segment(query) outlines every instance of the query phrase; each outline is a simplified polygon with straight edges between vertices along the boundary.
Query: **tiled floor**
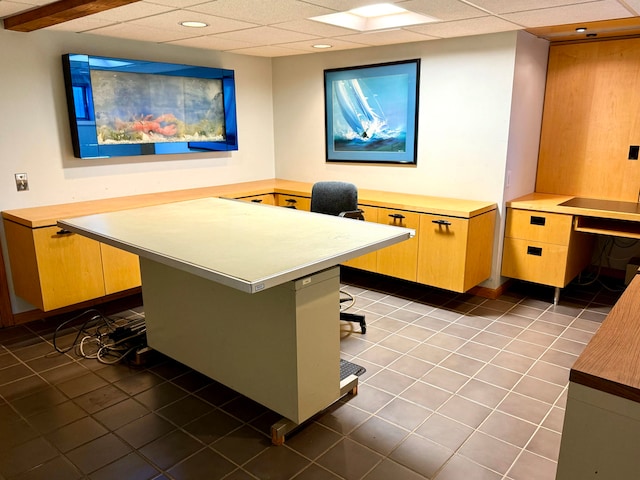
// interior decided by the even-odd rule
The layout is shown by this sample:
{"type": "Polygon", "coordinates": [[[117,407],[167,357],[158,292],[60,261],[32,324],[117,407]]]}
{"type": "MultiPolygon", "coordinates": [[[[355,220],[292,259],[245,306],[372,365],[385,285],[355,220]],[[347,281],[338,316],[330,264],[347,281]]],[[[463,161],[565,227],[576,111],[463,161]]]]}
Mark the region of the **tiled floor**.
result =
{"type": "MultiPolygon", "coordinates": [[[[271,446],[268,428],[279,416],[172,360],[161,357],[144,368],[120,364],[110,365],[54,352],[51,342],[55,322],[39,322],[0,331],[0,478],[9,480],[138,479],[242,479],[493,480],[552,480],[555,474],[566,395],[568,370],[620,294],[593,287],[569,287],[563,293],[559,307],[551,305],[552,289],[520,284],[496,301],[397,282],[345,272],[346,289],[356,296],[355,310],[366,312],[368,327],[366,336],[351,331],[358,326],[342,325],[341,356],[366,368],[356,397],[347,396],[287,439],[284,447],[271,446]]],[[[70,329],[61,340],[70,345],[77,332],[70,329]]]]}

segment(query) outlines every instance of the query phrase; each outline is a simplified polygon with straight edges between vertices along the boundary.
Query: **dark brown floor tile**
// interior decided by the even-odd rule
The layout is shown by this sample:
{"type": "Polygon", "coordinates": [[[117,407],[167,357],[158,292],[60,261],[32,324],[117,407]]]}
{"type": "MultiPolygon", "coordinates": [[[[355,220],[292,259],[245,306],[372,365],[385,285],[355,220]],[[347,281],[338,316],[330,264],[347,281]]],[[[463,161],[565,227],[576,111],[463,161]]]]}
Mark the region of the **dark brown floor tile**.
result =
{"type": "Polygon", "coordinates": [[[147,480],[156,477],[159,471],[135,453],[131,453],[100,469],[90,475],[90,480],[112,480],[116,479],[129,480],[147,480]]]}
{"type": "Polygon", "coordinates": [[[447,461],[453,455],[453,451],[443,446],[414,434],[412,434],[395,450],[388,457],[427,478],[431,478],[447,461]]]}
{"type": "MultiPolygon", "coordinates": [[[[0,354],[0,370],[5,368],[16,364],[19,363],[18,359],[10,353],[4,353],[0,354]]],[[[0,352],[2,352],[1,348],[0,352]]]]}
{"type": "Polygon", "coordinates": [[[107,434],[81,446],[74,449],[67,453],[67,456],[83,473],[88,474],[97,470],[130,453],[132,449],[113,434],[107,434]]]}
{"type": "Polygon", "coordinates": [[[532,423],[539,424],[545,417],[551,409],[551,405],[529,397],[524,396],[514,392],[511,392],[497,408],[498,410],[508,414],[532,423]]]}
{"type": "Polygon", "coordinates": [[[169,382],[165,382],[135,395],[135,399],[150,409],[157,410],[182,398],[189,394],[185,391],[169,382]]]}
{"type": "Polygon", "coordinates": [[[107,429],[90,417],[83,418],[56,430],[46,435],[47,440],[62,452],[65,453],[84,444],[96,439],[108,433],[107,429]]]}
{"type": "Polygon", "coordinates": [[[67,397],[54,387],[50,387],[39,391],[31,395],[14,400],[11,402],[14,408],[22,414],[23,416],[28,417],[44,412],[53,405],[57,405],[62,403],[68,401],[67,397]]]}
{"type": "Polygon", "coordinates": [[[166,360],[150,368],[150,371],[162,377],[167,380],[172,379],[191,370],[186,366],[178,362],[171,359],[166,358],[166,360]]]}
{"type": "Polygon", "coordinates": [[[501,474],[505,474],[509,469],[521,450],[520,448],[514,446],[480,432],[474,432],[460,449],[459,453],[484,466],[501,474]]]}
{"type": "Polygon", "coordinates": [[[301,428],[286,439],[287,446],[308,458],[315,459],[337,443],[343,436],[331,430],[316,422],[313,422],[309,425],[301,428]]]}
{"type": "Polygon", "coordinates": [[[400,398],[396,398],[380,410],[376,415],[387,420],[406,429],[412,430],[422,423],[427,417],[431,415],[432,411],[428,409],[404,400],[400,398]]]}
{"type": "Polygon", "coordinates": [[[16,414],[10,417],[3,414],[0,419],[0,450],[7,450],[39,437],[39,432],[16,414]]]}
{"type": "Polygon", "coordinates": [[[164,382],[163,378],[149,371],[145,370],[123,378],[115,382],[114,385],[130,395],[135,395],[151,388],[154,386],[164,382]]]}
{"type": "Polygon", "coordinates": [[[458,395],[466,398],[488,407],[493,408],[508,394],[508,390],[490,384],[476,379],[472,379],[457,392],[458,395]]]}
{"type": "Polygon", "coordinates": [[[310,460],[305,458],[294,451],[286,447],[271,446],[245,464],[243,468],[258,478],[267,478],[275,480],[288,480],[301,471],[310,464],[310,460]]]}
{"type": "Polygon", "coordinates": [[[359,444],[349,439],[344,439],[339,442],[323,455],[317,459],[317,463],[347,480],[352,480],[359,479],[381,461],[383,457],[359,444]]]}
{"type": "Polygon", "coordinates": [[[110,430],[115,430],[124,425],[130,422],[140,418],[148,414],[149,410],[145,407],[133,399],[128,398],[121,402],[106,408],[94,414],[94,418],[104,425],[110,430]]]}
{"type": "Polygon", "coordinates": [[[522,377],[522,375],[518,373],[495,365],[487,364],[476,374],[474,378],[506,389],[511,389],[522,377]]]}
{"type": "Polygon", "coordinates": [[[533,377],[526,376],[514,387],[513,391],[542,401],[548,403],[553,404],[558,398],[563,391],[564,387],[559,385],[550,383],[533,377]]]}
{"type": "Polygon", "coordinates": [[[448,334],[442,331],[435,334],[428,339],[425,343],[429,345],[438,347],[452,352],[456,350],[461,346],[466,343],[466,339],[461,337],[448,334]]]}
{"type": "Polygon", "coordinates": [[[0,475],[7,477],[11,477],[25,472],[57,457],[58,453],[53,446],[41,437],[38,437],[21,444],[0,452],[0,475]]]}
{"type": "Polygon", "coordinates": [[[19,398],[30,395],[42,390],[49,388],[49,384],[37,375],[31,375],[0,386],[0,396],[1,396],[8,401],[12,401],[19,398]]]}
{"type": "Polygon", "coordinates": [[[14,355],[25,363],[29,360],[53,353],[56,353],[56,355],[61,355],[54,350],[51,344],[41,339],[39,340],[35,337],[33,337],[33,341],[37,343],[21,348],[13,348],[12,351],[13,355],[14,355]]]}
{"type": "Polygon", "coordinates": [[[454,420],[445,417],[439,414],[435,413],[416,429],[415,433],[445,447],[455,451],[460,447],[473,431],[473,429],[454,420]]]}
{"type": "Polygon", "coordinates": [[[363,480],[387,480],[391,479],[396,480],[424,480],[424,477],[397,463],[391,460],[385,459],[378,464],[375,468],[363,477],[363,480]]]}
{"type": "Polygon", "coordinates": [[[484,362],[488,361],[495,357],[500,350],[496,348],[486,345],[478,343],[474,341],[469,341],[460,347],[455,353],[478,360],[484,362]]]}
{"type": "Polygon", "coordinates": [[[400,335],[393,334],[388,336],[384,339],[379,342],[380,346],[390,349],[393,351],[403,353],[407,353],[420,343],[420,341],[413,339],[400,335]]]}
{"type": "Polygon", "coordinates": [[[215,407],[200,399],[190,395],[157,410],[157,413],[178,426],[182,426],[207,413],[211,412],[215,407]]]}
{"type": "Polygon", "coordinates": [[[100,365],[92,371],[110,383],[116,382],[140,372],[144,370],[140,367],[133,366],[126,363],[122,362],[110,365],[100,365]]]}
{"type": "Polygon", "coordinates": [[[451,354],[451,352],[445,349],[440,348],[436,346],[429,345],[428,343],[424,343],[414,348],[410,353],[410,355],[430,363],[435,364],[439,363],[451,354]]]}
{"type": "Polygon", "coordinates": [[[375,387],[365,384],[360,384],[358,387],[358,394],[354,396],[351,395],[344,397],[344,401],[349,403],[352,406],[357,407],[370,413],[374,413],[392,400],[394,396],[375,387]]]}
{"type": "Polygon", "coordinates": [[[338,476],[326,469],[316,464],[311,464],[300,473],[294,477],[294,480],[341,480],[338,476]]]}
{"type": "Polygon", "coordinates": [[[248,398],[243,396],[239,396],[219,407],[223,410],[235,417],[245,422],[249,422],[266,413],[269,409],[248,398]]]}
{"type": "Polygon", "coordinates": [[[239,394],[233,390],[215,381],[203,388],[198,390],[195,395],[204,400],[216,406],[222,405],[239,396],[239,394]]]}
{"type": "Polygon", "coordinates": [[[25,362],[31,369],[37,372],[41,372],[64,365],[72,364],[73,359],[66,355],[62,354],[54,353],[32,359],[25,362]]]}
{"type": "Polygon", "coordinates": [[[212,448],[227,458],[239,465],[242,465],[250,459],[271,446],[271,439],[248,426],[244,426],[231,432],[211,445],[212,448]]]}
{"type": "Polygon", "coordinates": [[[442,367],[467,376],[472,376],[478,372],[484,365],[484,362],[455,353],[454,353],[438,364],[442,367]]]}
{"type": "Polygon", "coordinates": [[[215,381],[201,373],[192,370],[184,374],[173,379],[171,382],[190,392],[193,392],[200,389],[205,387],[215,381]]]}
{"type": "Polygon", "coordinates": [[[410,431],[389,423],[382,419],[376,417],[372,417],[357,428],[349,435],[349,438],[385,456],[398,446],[410,432],[410,431]]]}
{"type": "Polygon", "coordinates": [[[548,459],[539,456],[525,450],[516,461],[507,476],[514,480],[551,480],[555,478],[556,474],[557,464],[548,459]]]}
{"type": "Polygon", "coordinates": [[[46,380],[53,385],[57,385],[81,376],[87,374],[89,371],[77,362],[67,364],[50,369],[39,373],[46,380]]]}
{"type": "Polygon", "coordinates": [[[403,327],[395,333],[396,334],[416,341],[421,342],[429,338],[437,332],[420,326],[415,324],[411,324],[403,327]]]}
{"type": "Polygon", "coordinates": [[[99,376],[91,372],[89,372],[82,375],[58,384],[57,387],[66,395],[70,398],[74,398],[105,386],[109,384],[99,376]]]}
{"type": "Polygon", "coordinates": [[[197,441],[180,430],[175,430],[165,436],[161,437],[146,445],[140,448],[139,451],[161,469],[166,470],[187,458],[203,448],[203,444],[197,441]]]}
{"type": "Polygon", "coordinates": [[[199,479],[216,480],[221,479],[238,467],[225,459],[220,455],[210,449],[206,448],[171,468],[168,473],[177,480],[186,480],[199,479]]]}
{"type": "Polygon", "coordinates": [[[12,480],[76,480],[82,477],[82,475],[74,465],[62,456],[58,456],[24,473],[17,476],[12,480]]]}
{"type": "Polygon", "coordinates": [[[545,428],[552,430],[556,432],[561,433],[563,428],[563,424],[565,411],[563,408],[556,407],[554,406],[544,420],[542,424],[545,428]]]}
{"type": "Polygon", "coordinates": [[[107,385],[75,398],[74,401],[76,403],[86,411],[91,414],[95,413],[103,409],[120,402],[127,398],[126,394],[114,386],[110,385],[107,385]]]}
{"type": "Polygon", "coordinates": [[[506,346],[504,348],[505,351],[509,352],[534,359],[537,359],[547,351],[547,347],[545,347],[531,343],[526,342],[518,339],[515,339],[506,346]]]}
{"type": "Polygon", "coordinates": [[[25,365],[23,364],[16,364],[0,369],[0,385],[4,385],[29,376],[35,373],[25,365]]]}
{"type": "Polygon", "coordinates": [[[240,421],[232,417],[223,411],[216,409],[193,421],[187,424],[182,428],[204,444],[209,444],[221,438],[242,425],[240,421]]]}
{"type": "Polygon", "coordinates": [[[224,480],[254,480],[255,477],[252,476],[247,473],[243,470],[239,468],[227,476],[226,476],[224,480]]]}
{"type": "Polygon", "coordinates": [[[423,382],[420,381],[416,382],[399,395],[399,397],[431,410],[435,410],[450,398],[451,393],[423,382]]]}
{"type": "Polygon", "coordinates": [[[497,473],[490,470],[468,459],[461,455],[457,454],[451,458],[434,479],[439,480],[501,480],[503,477],[497,473]]]}
{"type": "Polygon", "coordinates": [[[114,432],[132,446],[137,449],[167,434],[175,429],[175,426],[166,420],[154,414],[149,414],[122,427],[114,432]]]}
{"type": "Polygon", "coordinates": [[[563,387],[568,384],[569,376],[569,368],[562,367],[540,361],[535,363],[527,373],[528,375],[563,387]]]}
{"type": "Polygon", "coordinates": [[[490,364],[511,370],[523,374],[531,367],[535,360],[531,358],[516,354],[504,351],[501,351],[495,358],[490,361],[490,364]]]}

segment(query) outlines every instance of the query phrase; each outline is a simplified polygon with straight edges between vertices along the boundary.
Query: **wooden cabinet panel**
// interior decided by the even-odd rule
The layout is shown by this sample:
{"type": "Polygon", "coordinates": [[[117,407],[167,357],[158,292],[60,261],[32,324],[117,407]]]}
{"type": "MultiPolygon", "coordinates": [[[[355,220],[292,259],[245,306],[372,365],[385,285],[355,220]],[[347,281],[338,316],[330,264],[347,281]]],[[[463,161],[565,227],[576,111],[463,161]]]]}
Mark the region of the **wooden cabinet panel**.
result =
{"type": "Polygon", "coordinates": [[[640,38],[559,45],[552,45],[550,50],[536,183],[536,192],[552,193],[637,202],[640,183],[640,162],[628,159],[630,145],[640,145],[640,91],[637,86],[640,75],[640,38]]]}
{"type": "Polygon", "coordinates": [[[276,205],[275,196],[274,194],[265,194],[261,195],[256,195],[245,197],[241,197],[237,199],[241,200],[255,203],[259,203],[271,205],[276,205]]]}
{"type": "MultiPolygon", "coordinates": [[[[373,272],[377,272],[377,260],[378,250],[344,262],[344,265],[373,272]]],[[[366,221],[370,221],[377,222],[377,208],[363,205],[359,205],[359,208],[363,211],[363,215],[366,221]]]]}
{"type": "Polygon", "coordinates": [[[502,274],[505,276],[561,288],[565,286],[565,276],[568,254],[568,246],[533,241],[507,237],[504,241],[502,274]]]}
{"type": "Polygon", "coordinates": [[[417,276],[418,282],[453,291],[464,291],[464,282],[469,221],[465,219],[423,214],[420,219],[419,238],[419,260],[417,276]]]}
{"type": "Polygon", "coordinates": [[[16,294],[44,311],[51,310],[105,295],[101,263],[100,243],[76,234],[64,233],[57,227],[47,227],[32,229],[5,220],[5,230],[10,253],[11,268],[16,294]]]}
{"type": "Polygon", "coordinates": [[[420,214],[413,212],[385,209],[387,208],[379,208],[377,212],[377,222],[383,224],[413,229],[416,231],[416,235],[412,238],[395,245],[378,250],[376,271],[382,274],[413,281],[417,280],[418,244],[420,214]]]}
{"type": "Polygon", "coordinates": [[[301,210],[310,211],[310,198],[292,195],[276,194],[276,205],[280,206],[289,207],[295,208],[301,210]]]}
{"type": "Polygon", "coordinates": [[[572,227],[572,216],[545,212],[540,212],[525,210],[508,209],[508,213],[505,230],[505,236],[510,237],[524,239],[561,245],[568,245],[572,227]]]}
{"type": "Polygon", "coordinates": [[[100,244],[101,252],[105,293],[110,294],[137,287],[141,285],[141,280],[139,262],[138,256],[129,252],[102,243],[100,244]]]}

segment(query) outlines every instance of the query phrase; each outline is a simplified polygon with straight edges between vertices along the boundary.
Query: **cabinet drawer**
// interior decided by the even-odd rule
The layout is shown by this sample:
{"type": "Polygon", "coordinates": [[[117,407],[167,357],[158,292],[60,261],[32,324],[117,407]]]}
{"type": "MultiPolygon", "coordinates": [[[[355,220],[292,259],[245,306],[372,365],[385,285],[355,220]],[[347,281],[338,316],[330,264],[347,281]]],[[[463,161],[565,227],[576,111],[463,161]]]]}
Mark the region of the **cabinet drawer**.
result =
{"type": "Polygon", "coordinates": [[[568,245],[572,229],[572,221],[573,217],[569,215],[513,209],[509,208],[508,211],[505,232],[505,236],[515,238],[523,239],[560,245],[568,245]]]}
{"type": "Polygon", "coordinates": [[[572,279],[567,277],[568,246],[545,243],[513,238],[505,238],[503,253],[502,275],[509,277],[562,288],[572,279]]]}
{"type": "Polygon", "coordinates": [[[276,205],[281,206],[295,208],[299,210],[310,211],[310,198],[291,195],[280,194],[276,194],[276,205]]]}
{"type": "MultiPolygon", "coordinates": [[[[376,272],[377,268],[377,259],[378,251],[375,251],[368,253],[344,262],[344,265],[351,267],[369,271],[376,272]]],[[[365,221],[371,221],[375,222],[377,218],[377,208],[368,206],[359,205],[358,208],[362,210],[365,221]]],[[[356,222],[360,220],[352,220],[356,222]]]]}
{"type": "Polygon", "coordinates": [[[265,194],[261,195],[257,195],[245,197],[240,197],[239,200],[247,201],[249,202],[266,204],[271,205],[275,205],[275,199],[274,194],[265,194]]]}

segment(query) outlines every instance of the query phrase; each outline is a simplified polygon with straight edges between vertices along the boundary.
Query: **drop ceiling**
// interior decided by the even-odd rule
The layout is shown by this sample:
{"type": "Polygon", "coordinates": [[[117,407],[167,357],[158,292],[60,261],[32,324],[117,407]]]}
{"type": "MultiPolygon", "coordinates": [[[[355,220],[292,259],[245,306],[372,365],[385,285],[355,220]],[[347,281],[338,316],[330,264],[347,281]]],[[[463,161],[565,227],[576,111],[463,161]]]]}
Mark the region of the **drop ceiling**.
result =
{"type": "Polygon", "coordinates": [[[519,30],[526,30],[551,41],[585,39],[587,34],[593,35],[587,39],[626,35],[637,35],[640,30],[640,0],[420,0],[388,1],[413,12],[438,18],[436,22],[386,30],[361,32],[312,21],[310,17],[325,15],[383,1],[378,0],[82,0],[79,8],[77,0],[0,0],[0,15],[7,30],[27,13],[41,22],[35,29],[54,30],[208,49],[256,56],[273,57],[328,51],[315,49],[312,45],[329,44],[332,51],[519,30]],[[179,25],[183,21],[199,21],[208,24],[203,28],[189,28],[179,25]],[[577,34],[574,27],[584,24],[589,27],[588,32],[577,34]],[[76,16],[80,18],[57,22],[76,16]]]}

